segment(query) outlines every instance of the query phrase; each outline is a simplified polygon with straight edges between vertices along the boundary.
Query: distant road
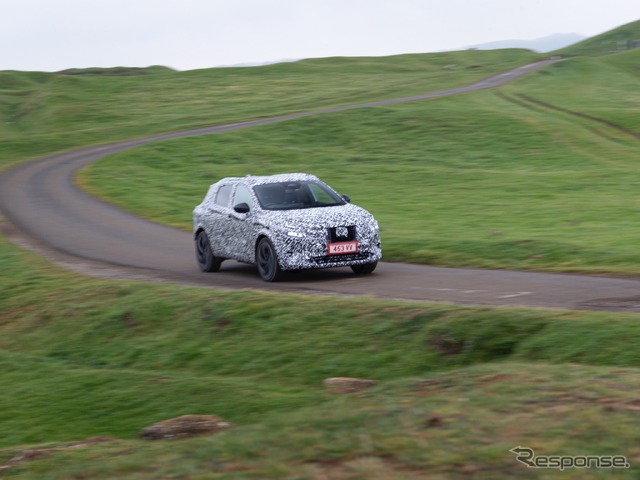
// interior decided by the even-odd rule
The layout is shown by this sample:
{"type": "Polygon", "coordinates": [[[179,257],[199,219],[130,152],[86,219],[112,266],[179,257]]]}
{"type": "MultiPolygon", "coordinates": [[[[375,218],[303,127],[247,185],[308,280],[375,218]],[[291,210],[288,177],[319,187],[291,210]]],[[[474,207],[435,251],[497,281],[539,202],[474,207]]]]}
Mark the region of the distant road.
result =
{"type": "Polygon", "coordinates": [[[44,158],[18,166],[0,176],[0,209],[8,219],[3,228],[11,239],[73,269],[105,277],[130,278],[183,283],[217,288],[270,290],[306,293],[348,295],[367,295],[383,298],[448,302],[467,305],[513,305],[567,309],[602,309],[640,311],[640,280],[524,272],[444,268],[384,262],[369,277],[354,277],[349,269],[322,270],[287,275],[282,283],[268,284],[260,280],[254,267],[226,261],[219,273],[202,274],[195,264],[192,234],[139,218],[96,199],[77,187],[73,179],[80,169],[108,155],[143,144],[166,139],[213,134],[320,114],[359,108],[412,102],[477,90],[497,87],[553,63],[547,60],[514,69],[467,86],[413,97],[332,108],[166,134],[83,149],[44,158]]]}

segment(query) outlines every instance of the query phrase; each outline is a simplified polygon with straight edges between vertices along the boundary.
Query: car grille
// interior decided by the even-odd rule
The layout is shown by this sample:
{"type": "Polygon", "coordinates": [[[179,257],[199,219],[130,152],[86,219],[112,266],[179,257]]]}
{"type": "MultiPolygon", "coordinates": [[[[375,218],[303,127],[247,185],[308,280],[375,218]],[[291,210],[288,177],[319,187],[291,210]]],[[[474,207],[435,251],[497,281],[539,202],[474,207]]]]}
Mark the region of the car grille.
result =
{"type": "Polygon", "coordinates": [[[366,260],[372,255],[368,253],[361,253],[338,255],[329,255],[314,257],[311,259],[319,264],[328,265],[337,263],[348,262],[352,262],[366,260]]]}
{"type": "Polygon", "coordinates": [[[343,242],[356,240],[356,226],[340,226],[336,227],[332,227],[328,228],[329,240],[330,243],[343,242]]]}

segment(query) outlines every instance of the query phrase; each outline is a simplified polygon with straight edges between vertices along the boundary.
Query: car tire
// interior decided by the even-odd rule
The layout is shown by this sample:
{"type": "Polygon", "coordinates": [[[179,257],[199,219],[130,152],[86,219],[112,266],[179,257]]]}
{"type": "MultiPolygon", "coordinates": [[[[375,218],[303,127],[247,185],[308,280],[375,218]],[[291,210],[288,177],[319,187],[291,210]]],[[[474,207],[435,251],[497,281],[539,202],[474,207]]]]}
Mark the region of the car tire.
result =
{"type": "Polygon", "coordinates": [[[217,272],[220,268],[223,259],[215,256],[213,254],[208,236],[204,231],[200,231],[196,237],[195,243],[197,264],[201,271],[206,272],[217,272]]]}
{"type": "Polygon", "coordinates": [[[374,262],[365,264],[353,265],[352,264],[351,268],[354,273],[359,275],[368,274],[372,273],[376,268],[378,262],[376,261],[374,262]]]}
{"type": "Polygon", "coordinates": [[[280,280],[283,276],[283,272],[279,265],[276,251],[271,241],[265,237],[259,241],[256,251],[256,262],[260,276],[264,281],[273,282],[280,280]]]}

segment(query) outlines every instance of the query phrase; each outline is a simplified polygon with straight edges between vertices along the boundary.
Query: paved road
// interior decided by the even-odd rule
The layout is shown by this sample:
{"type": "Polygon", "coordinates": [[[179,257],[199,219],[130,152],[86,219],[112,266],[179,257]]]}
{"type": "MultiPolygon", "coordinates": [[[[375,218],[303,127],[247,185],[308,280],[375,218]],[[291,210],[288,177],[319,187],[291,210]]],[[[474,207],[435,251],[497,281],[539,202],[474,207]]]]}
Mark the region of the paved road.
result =
{"type": "Polygon", "coordinates": [[[162,135],[79,150],[52,156],[18,166],[0,176],[0,208],[6,217],[5,230],[15,241],[31,247],[52,259],[77,270],[109,277],[128,277],[185,283],[221,288],[247,288],[322,294],[361,295],[412,300],[442,301],[470,305],[514,305],[568,309],[601,309],[640,311],[640,280],[535,273],[443,268],[383,262],[372,276],[355,278],[349,269],[324,270],[288,275],[282,283],[266,284],[259,279],[254,267],[226,261],[218,274],[201,274],[195,264],[193,242],[190,234],[141,219],[95,199],[77,187],[73,180],[79,169],[108,155],[149,142],[174,138],[211,134],[342,110],[410,102],[499,86],[548,65],[551,61],[543,61],[494,76],[468,86],[419,96],[314,111],[162,135]]]}

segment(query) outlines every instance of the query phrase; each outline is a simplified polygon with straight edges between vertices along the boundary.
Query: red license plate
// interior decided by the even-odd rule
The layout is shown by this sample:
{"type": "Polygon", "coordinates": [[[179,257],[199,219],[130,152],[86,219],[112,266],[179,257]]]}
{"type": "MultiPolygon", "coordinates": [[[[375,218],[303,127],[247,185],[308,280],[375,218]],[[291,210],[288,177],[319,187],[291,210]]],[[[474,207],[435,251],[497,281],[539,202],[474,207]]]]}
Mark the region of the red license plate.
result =
{"type": "Polygon", "coordinates": [[[351,241],[350,242],[328,243],[328,255],[336,255],[358,253],[358,241],[351,241]]]}

